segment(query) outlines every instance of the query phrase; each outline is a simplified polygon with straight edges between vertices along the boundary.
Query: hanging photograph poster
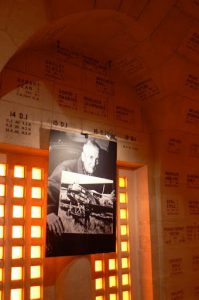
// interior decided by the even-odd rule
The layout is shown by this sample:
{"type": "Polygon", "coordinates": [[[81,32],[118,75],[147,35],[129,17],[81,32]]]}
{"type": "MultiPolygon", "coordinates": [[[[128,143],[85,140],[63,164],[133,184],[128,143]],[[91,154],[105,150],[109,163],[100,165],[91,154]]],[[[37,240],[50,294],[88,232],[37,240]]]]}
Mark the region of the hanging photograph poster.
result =
{"type": "Polygon", "coordinates": [[[81,133],[69,133],[52,130],[50,134],[49,163],[48,191],[47,204],[47,219],[46,242],[46,257],[99,253],[114,252],[115,248],[116,206],[116,155],[117,143],[106,139],[101,139],[80,134],[81,133]]]}

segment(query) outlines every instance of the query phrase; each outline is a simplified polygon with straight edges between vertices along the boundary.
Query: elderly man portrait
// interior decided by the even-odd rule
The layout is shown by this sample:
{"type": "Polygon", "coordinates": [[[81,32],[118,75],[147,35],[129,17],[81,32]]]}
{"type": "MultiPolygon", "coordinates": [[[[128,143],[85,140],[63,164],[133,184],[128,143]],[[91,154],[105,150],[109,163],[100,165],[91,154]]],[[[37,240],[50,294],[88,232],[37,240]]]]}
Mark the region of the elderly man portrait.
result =
{"type": "MultiPolygon", "coordinates": [[[[47,217],[47,221],[48,229],[54,233],[54,234],[61,235],[64,231],[63,225],[61,220],[58,214],[59,196],[61,184],[61,179],[62,171],[68,171],[81,174],[92,176],[99,176],[99,166],[100,152],[100,148],[97,142],[93,139],[87,139],[82,148],[81,155],[76,159],[72,159],[62,161],[53,171],[48,180],[48,200],[47,217]]],[[[114,190],[110,195],[105,195],[101,200],[100,204],[105,201],[110,204],[113,200],[115,196],[114,190]]]]}

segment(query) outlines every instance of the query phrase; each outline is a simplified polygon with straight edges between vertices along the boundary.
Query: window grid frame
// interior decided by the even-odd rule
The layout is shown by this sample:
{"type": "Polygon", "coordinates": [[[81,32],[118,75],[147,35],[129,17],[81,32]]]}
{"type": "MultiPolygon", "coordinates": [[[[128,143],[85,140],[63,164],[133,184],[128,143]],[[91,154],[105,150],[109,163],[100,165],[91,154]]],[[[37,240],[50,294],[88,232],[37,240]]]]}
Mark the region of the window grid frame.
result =
{"type": "Polygon", "coordinates": [[[128,291],[129,293],[129,300],[131,300],[132,296],[131,279],[130,252],[131,250],[130,245],[129,232],[128,209],[128,187],[127,182],[128,178],[124,177],[125,187],[119,187],[120,177],[118,179],[118,191],[117,214],[117,222],[116,253],[110,253],[94,255],[91,256],[92,261],[93,275],[94,279],[99,278],[98,276],[104,279],[104,289],[100,291],[98,290],[94,290],[94,299],[96,300],[98,296],[102,296],[104,300],[110,300],[110,294],[116,294],[116,300],[123,300],[123,292],[128,291]],[[95,260],[99,260],[100,258],[104,263],[105,268],[104,268],[103,272],[95,272],[95,260]],[[109,287],[109,276],[116,276],[116,287],[109,287]],[[121,250],[121,242],[125,240],[128,244],[128,251],[123,253],[121,250]],[[115,270],[109,270],[109,259],[115,259],[115,270]],[[127,213],[126,219],[120,219],[120,209],[126,209],[127,213]],[[128,274],[128,284],[122,285],[122,274],[128,274]],[[119,203],[120,198],[119,193],[126,193],[126,202],[119,203]],[[128,268],[122,268],[122,258],[128,258],[128,268]],[[126,235],[122,235],[120,229],[121,231],[121,225],[125,225],[127,230],[126,235]]]}
{"type": "Polygon", "coordinates": [[[5,184],[5,195],[0,197],[0,204],[4,206],[4,216],[0,221],[0,225],[3,225],[4,229],[4,235],[2,239],[0,239],[0,246],[3,247],[3,257],[0,261],[0,265],[2,269],[2,274],[3,278],[0,284],[1,297],[0,300],[11,300],[11,294],[13,289],[22,289],[21,300],[30,299],[30,291],[32,286],[40,286],[40,290],[41,294],[39,300],[43,300],[43,266],[44,258],[45,212],[45,202],[44,204],[46,185],[46,180],[47,161],[38,155],[39,161],[35,164],[34,159],[30,160],[31,155],[23,156],[12,154],[8,154],[6,163],[1,161],[0,164],[6,165],[5,176],[0,175],[0,184],[5,184]],[[24,210],[23,217],[15,218],[12,215],[12,209],[9,208],[15,205],[22,205],[24,210]],[[11,280],[11,269],[14,267],[22,267],[22,279],[11,280]],[[42,233],[41,238],[31,238],[30,234],[31,230],[31,226],[42,226],[42,233]],[[13,226],[23,226],[23,237],[14,239],[12,236],[12,230],[13,226]],[[31,258],[30,252],[33,245],[37,246],[41,246],[41,258],[31,258]],[[41,276],[37,278],[30,278],[31,274],[31,266],[36,265],[41,266],[41,276]],[[24,186],[24,193],[23,197],[15,198],[13,193],[13,189],[15,185],[24,186]],[[41,206],[41,218],[31,218],[31,206],[41,206]],[[12,258],[12,246],[22,246],[22,258],[12,258]],[[24,178],[14,177],[14,166],[24,166],[24,178]],[[41,199],[36,199],[31,197],[31,187],[37,187],[41,188],[41,199]],[[42,176],[40,180],[36,179],[32,179],[32,168],[36,168],[41,169],[42,176]]]}

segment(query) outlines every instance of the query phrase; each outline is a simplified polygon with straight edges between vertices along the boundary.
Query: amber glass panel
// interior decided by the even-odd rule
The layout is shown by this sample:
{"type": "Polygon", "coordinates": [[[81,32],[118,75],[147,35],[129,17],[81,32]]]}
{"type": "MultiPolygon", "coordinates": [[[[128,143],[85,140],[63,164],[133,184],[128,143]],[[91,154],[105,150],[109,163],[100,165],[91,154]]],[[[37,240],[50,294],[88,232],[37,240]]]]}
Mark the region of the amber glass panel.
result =
{"type": "Polygon", "coordinates": [[[95,280],[95,289],[98,290],[103,288],[103,279],[102,278],[98,278],[96,279],[95,280]]]}
{"type": "Polygon", "coordinates": [[[17,178],[24,178],[24,166],[15,166],[14,169],[14,177],[17,178]]]}
{"type": "Polygon", "coordinates": [[[103,270],[103,261],[101,260],[96,260],[95,263],[95,272],[99,272],[103,270]]]}

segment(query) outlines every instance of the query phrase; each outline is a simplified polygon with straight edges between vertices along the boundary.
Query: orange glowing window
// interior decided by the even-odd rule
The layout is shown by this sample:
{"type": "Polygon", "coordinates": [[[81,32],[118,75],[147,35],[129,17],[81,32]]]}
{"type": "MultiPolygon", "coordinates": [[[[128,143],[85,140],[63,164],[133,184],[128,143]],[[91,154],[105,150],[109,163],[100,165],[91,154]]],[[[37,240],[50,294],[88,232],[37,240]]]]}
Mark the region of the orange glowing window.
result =
{"type": "Polygon", "coordinates": [[[0,282],[4,281],[3,280],[3,270],[4,269],[0,268],[0,282]]]}
{"type": "Polygon", "coordinates": [[[37,180],[41,180],[42,178],[42,170],[39,168],[32,168],[32,179],[37,180]]]}
{"type": "Polygon", "coordinates": [[[24,166],[16,166],[18,165],[14,166],[14,177],[17,178],[24,178],[24,166]]]}
{"type": "Polygon", "coordinates": [[[31,300],[36,299],[40,299],[41,295],[41,287],[39,286],[33,286],[31,287],[30,288],[30,298],[31,300]]]}
{"type": "Polygon", "coordinates": [[[129,291],[123,291],[122,294],[122,300],[130,300],[130,296],[129,291]]]}
{"type": "Polygon", "coordinates": [[[109,300],[117,300],[117,294],[113,294],[113,293],[109,295],[109,300]]]}
{"type": "Polygon", "coordinates": [[[103,296],[97,296],[96,295],[95,300],[104,300],[103,296]]]}
{"type": "Polygon", "coordinates": [[[40,278],[41,276],[41,266],[31,266],[30,273],[30,278],[32,279],[36,278],[40,278]]]}
{"type": "Polygon", "coordinates": [[[125,257],[121,259],[122,270],[123,269],[125,269],[129,267],[128,258],[125,257]]]}
{"type": "Polygon", "coordinates": [[[0,225],[0,238],[2,239],[4,236],[4,229],[2,225],[0,225]]]}
{"type": "Polygon", "coordinates": [[[13,246],[12,249],[12,259],[21,259],[23,256],[23,250],[22,246],[13,246]]]}
{"type": "Polygon", "coordinates": [[[12,226],[12,238],[23,238],[23,226],[19,225],[16,225],[12,226]]]}
{"type": "Polygon", "coordinates": [[[22,267],[12,267],[11,270],[11,279],[12,281],[17,280],[21,280],[22,278],[22,267]]]}
{"type": "Polygon", "coordinates": [[[19,186],[15,185],[14,188],[13,193],[13,197],[16,198],[23,198],[24,196],[24,187],[23,186],[19,186]]]}
{"type": "Polygon", "coordinates": [[[117,284],[116,276],[109,276],[109,285],[110,289],[111,287],[115,287],[117,284]]]}
{"type": "Polygon", "coordinates": [[[42,233],[41,226],[31,226],[31,237],[34,238],[41,238],[42,233]]]}
{"type": "Polygon", "coordinates": [[[103,279],[102,278],[99,278],[95,279],[95,289],[98,290],[102,289],[103,287],[103,279]]]}
{"type": "Polygon", "coordinates": [[[10,294],[10,300],[22,300],[22,289],[20,288],[16,288],[18,289],[11,289],[10,294]]]}
{"type": "Polygon", "coordinates": [[[121,244],[121,251],[124,252],[128,251],[128,242],[124,241],[122,241],[121,244]]]}
{"type": "Polygon", "coordinates": [[[108,262],[108,269],[111,270],[115,270],[116,268],[116,260],[114,259],[109,259],[108,262]]]}
{"type": "Polygon", "coordinates": [[[5,196],[5,184],[0,184],[0,196],[3,197],[5,196]]]}
{"type": "Polygon", "coordinates": [[[127,181],[126,177],[119,177],[119,187],[121,188],[123,188],[127,187],[127,181]]]}
{"type": "Polygon", "coordinates": [[[0,176],[6,176],[6,164],[0,164],[0,176]]]}
{"type": "Polygon", "coordinates": [[[31,258],[41,258],[41,246],[31,246],[31,258]]]}
{"type": "Polygon", "coordinates": [[[120,227],[120,231],[121,235],[124,235],[122,236],[127,235],[127,225],[121,225],[120,227]]]}
{"type": "Polygon", "coordinates": [[[21,205],[13,205],[13,218],[23,218],[24,214],[24,207],[21,205]]]}
{"type": "Polygon", "coordinates": [[[96,260],[95,263],[95,272],[99,272],[103,270],[103,264],[102,260],[96,260]]]}
{"type": "Polygon", "coordinates": [[[0,259],[3,259],[3,246],[0,246],[0,259]]]}
{"type": "Polygon", "coordinates": [[[127,194],[125,193],[119,193],[119,202],[122,203],[127,203],[127,194]]]}
{"type": "Polygon", "coordinates": [[[37,199],[41,199],[41,187],[32,187],[32,198],[37,199]]]}
{"type": "Polygon", "coordinates": [[[3,218],[4,216],[4,205],[0,205],[0,217],[3,218]]]}
{"type": "Polygon", "coordinates": [[[123,219],[127,219],[127,209],[120,209],[120,219],[125,220],[123,219]]]}
{"type": "Polygon", "coordinates": [[[129,283],[129,275],[127,274],[122,274],[122,285],[128,285],[129,283]]]}
{"type": "Polygon", "coordinates": [[[32,206],[31,209],[31,217],[34,218],[41,218],[42,217],[42,213],[41,206],[32,206]]]}

